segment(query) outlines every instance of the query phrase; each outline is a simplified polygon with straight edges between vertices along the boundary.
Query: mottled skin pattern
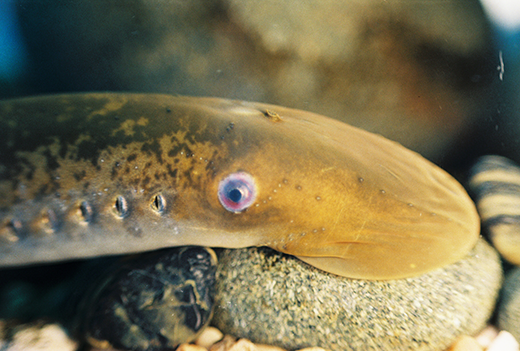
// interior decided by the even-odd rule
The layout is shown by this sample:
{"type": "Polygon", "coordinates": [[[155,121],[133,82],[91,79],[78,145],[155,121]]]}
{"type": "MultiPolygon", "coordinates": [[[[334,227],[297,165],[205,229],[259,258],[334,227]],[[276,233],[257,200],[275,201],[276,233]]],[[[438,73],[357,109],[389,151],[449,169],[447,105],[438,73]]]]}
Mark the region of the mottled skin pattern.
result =
{"type": "Polygon", "coordinates": [[[212,217],[202,209],[208,200],[190,190],[204,188],[216,175],[215,163],[229,157],[225,139],[228,133],[226,125],[211,124],[211,118],[205,123],[190,117],[189,109],[180,104],[174,112],[168,107],[174,105],[168,97],[91,94],[86,96],[76,95],[26,100],[1,105],[0,144],[1,156],[0,203],[3,239],[8,242],[3,247],[2,259],[17,264],[96,254],[88,246],[97,247],[98,253],[137,251],[181,243],[176,224],[185,217],[212,217]],[[168,224],[168,231],[163,236],[164,244],[156,243],[143,233],[143,226],[153,230],[162,222],[168,224]],[[160,212],[153,206],[156,194],[160,194],[165,208],[160,212]],[[16,257],[8,258],[10,251],[14,252],[20,244],[26,246],[25,253],[16,251],[16,257]],[[64,247],[55,253],[53,245],[65,243],[79,246],[64,247]],[[124,197],[123,209],[118,210],[115,205],[118,196],[124,197]],[[42,255],[30,249],[33,245],[47,252],[42,255]],[[94,232],[103,236],[98,245],[94,232]]]}
{"type": "Polygon", "coordinates": [[[106,94],[65,95],[14,100],[0,103],[0,265],[9,266],[110,254],[136,252],[169,246],[198,245],[221,247],[267,246],[297,256],[313,265],[333,273],[356,278],[385,279],[416,275],[458,260],[472,248],[479,235],[479,221],[473,204],[462,187],[446,173],[416,154],[391,141],[321,116],[271,105],[205,98],[193,98],[146,94],[106,94]],[[219,181],[231,173],[240,171],[252,174],[258,185],[258,195],[254,204],[243,213],[232,213],[221,207],[217,195],[219,181]]]}

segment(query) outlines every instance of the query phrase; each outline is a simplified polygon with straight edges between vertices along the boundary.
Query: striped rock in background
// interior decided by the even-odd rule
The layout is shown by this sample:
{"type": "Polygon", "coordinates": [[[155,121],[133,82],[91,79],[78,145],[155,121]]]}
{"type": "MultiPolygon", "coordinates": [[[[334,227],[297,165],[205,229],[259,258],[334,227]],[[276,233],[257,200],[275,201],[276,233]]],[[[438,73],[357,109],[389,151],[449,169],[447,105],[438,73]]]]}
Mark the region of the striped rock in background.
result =
{"type": "Polygon", "coordinates": [[[493,155],[481,157],[473,167],[470,172],[469,189],[475,199],[482,223],[483,232],[488,234],[491,241],[495,247],[506,260],[516,265],[520,265],[520,166],[507,158],[493,155]]]}

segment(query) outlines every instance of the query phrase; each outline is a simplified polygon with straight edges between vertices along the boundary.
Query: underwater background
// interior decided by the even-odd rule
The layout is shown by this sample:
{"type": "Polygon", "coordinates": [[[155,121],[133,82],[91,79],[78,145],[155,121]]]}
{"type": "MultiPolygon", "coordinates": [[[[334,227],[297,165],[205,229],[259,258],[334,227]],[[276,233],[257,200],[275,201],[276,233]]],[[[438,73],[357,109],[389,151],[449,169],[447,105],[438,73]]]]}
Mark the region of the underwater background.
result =
{"type": "Polygon", "coordinates": [[[153,92],[200,96],[213,96],[271,103],[316,112],[383,135],[399,142],[442,166],[452,169],[464,169],[479,154],[497,152],[520,161],[517,153],[519,79],[519,31],[514,2],[466,2],[359,1],[349,2],[327,1],[318,3],[238,1],[146,2],[40,2],[22,0],[1,2],[0,7],[0,96],[4,98],[62,92],[91,91],[120,91],[153,92]]]}

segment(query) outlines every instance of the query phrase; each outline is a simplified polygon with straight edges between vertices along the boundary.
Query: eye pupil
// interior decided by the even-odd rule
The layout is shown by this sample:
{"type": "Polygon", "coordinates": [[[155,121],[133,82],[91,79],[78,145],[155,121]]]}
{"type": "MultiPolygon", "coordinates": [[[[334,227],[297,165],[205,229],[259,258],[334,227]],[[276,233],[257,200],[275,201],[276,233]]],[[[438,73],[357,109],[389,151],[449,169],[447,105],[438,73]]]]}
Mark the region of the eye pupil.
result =
{"type": "Polygon", "coordinates": [[[238,189],[232,189],[228,194],[228,198],[232,201],[236,203],[240,202],[240,201],[242,197],[242,192],[238,189]]]}

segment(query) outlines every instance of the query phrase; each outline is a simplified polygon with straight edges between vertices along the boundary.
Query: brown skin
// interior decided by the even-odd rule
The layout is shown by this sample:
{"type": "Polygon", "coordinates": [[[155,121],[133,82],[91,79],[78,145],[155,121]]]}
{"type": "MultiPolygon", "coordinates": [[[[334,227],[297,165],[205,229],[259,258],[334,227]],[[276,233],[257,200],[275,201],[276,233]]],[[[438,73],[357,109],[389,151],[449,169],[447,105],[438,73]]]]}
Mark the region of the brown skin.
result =
{"type": "Polygon", "coordinates": [[[176,97],[166,95],[105,93],[61,95],[0,102],[0,265],[9,266],[119,253],[135,252],[170,246],[197,245],[232,248],[264,245],[295,256],[323,270],[352,278],[389,279],[413,276],[454,262],[469,252],[479,236],[479,221],[474,205],[462,187],[449,175],[417,154],[381,137],[315,114],[276,106],[219,99],[176,97]],[[240,170],[253,176],[259,188],[255,203],[241,213],[228,212],[219,202],[217,193],[220,180],[240,170]]]}

